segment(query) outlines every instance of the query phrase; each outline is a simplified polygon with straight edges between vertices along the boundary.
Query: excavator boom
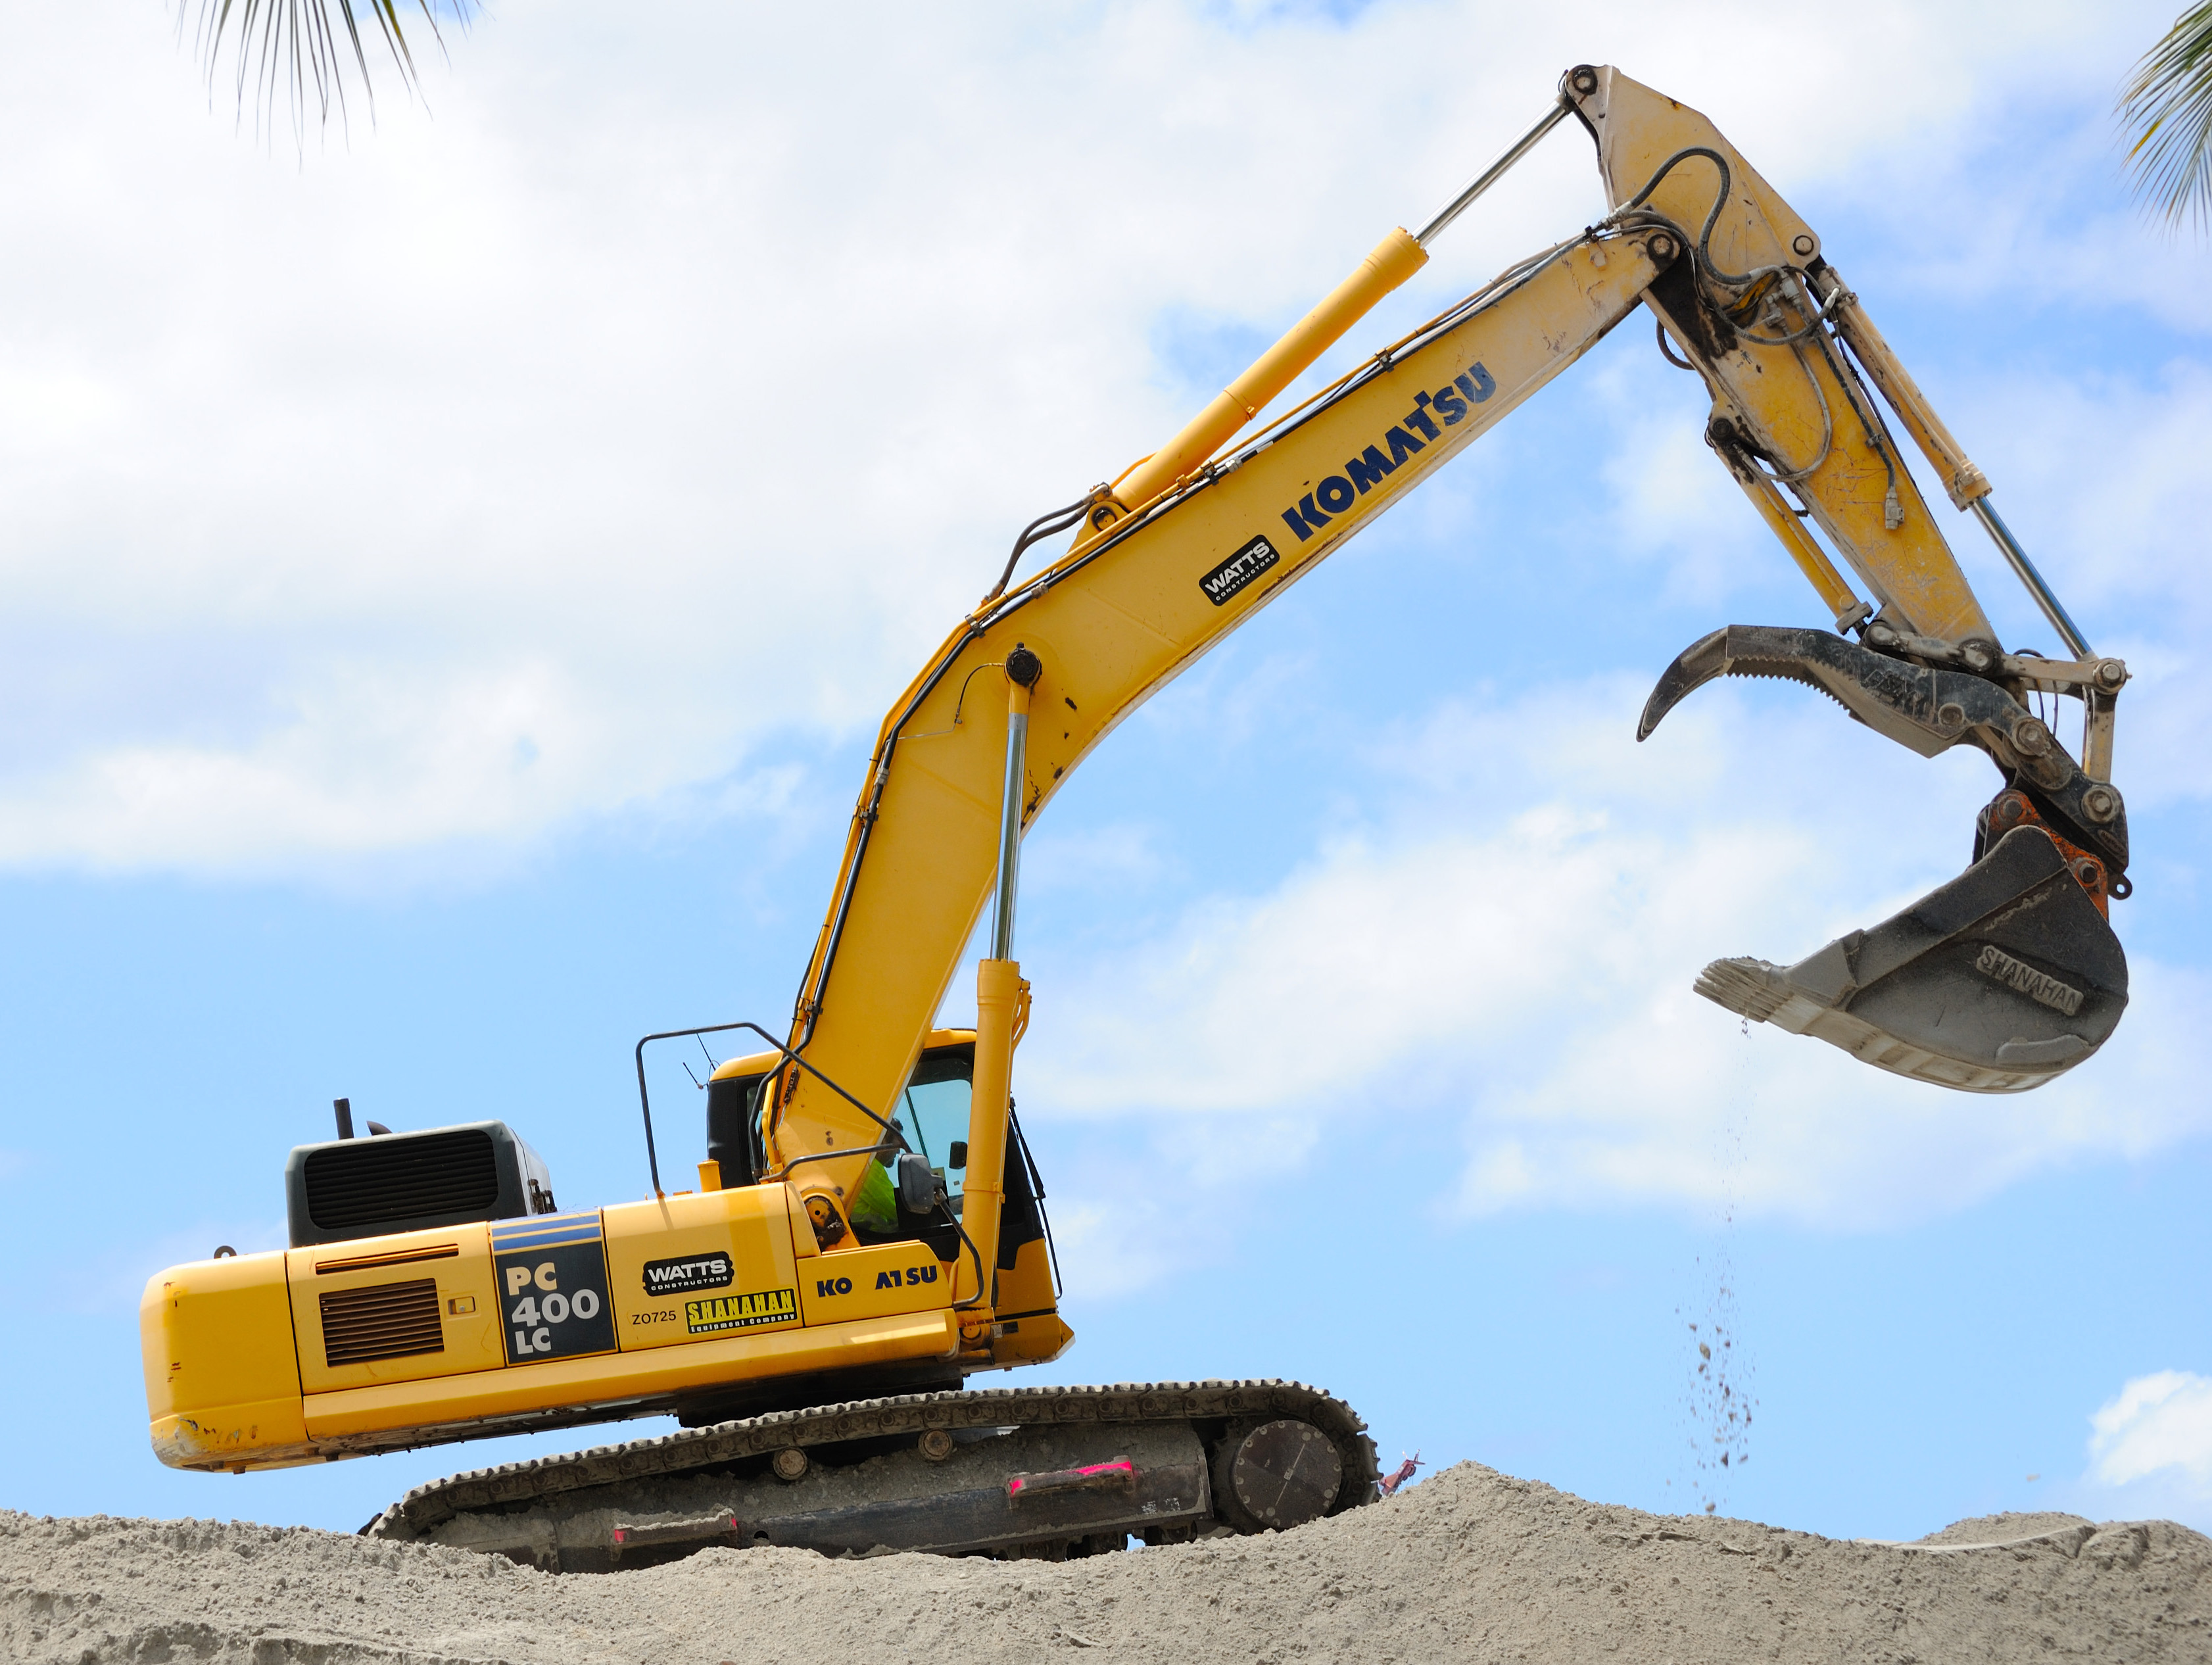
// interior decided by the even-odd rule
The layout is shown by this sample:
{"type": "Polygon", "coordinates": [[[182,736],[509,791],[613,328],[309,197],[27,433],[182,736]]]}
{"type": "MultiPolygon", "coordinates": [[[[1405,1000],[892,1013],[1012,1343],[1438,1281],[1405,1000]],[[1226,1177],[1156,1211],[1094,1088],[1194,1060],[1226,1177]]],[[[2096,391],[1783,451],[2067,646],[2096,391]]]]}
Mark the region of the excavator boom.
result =
{"type": "MultiPolygon", "coordinates": [[[[1569,113],[1592,134],[1614,213],[1601,226],[1517,265],[1251,440],[1219,448],[1348,321],[1426,258],[1419,238],[1392,233],[1331,297],[1162,450],[1085,503],[1071,550],[1024,586],[987,597],[900,698],[878,735],[830,909],[799,997],[789,1044],[866,1103],[886,1103],[911,1066],[990,889],[1000,746],[967,695],[975,677],[1024,641],[1045,663],[1021,813],[1026,826],[1098,739],[1164,682],[1577,359],[1640,302],[1656,317],[1662,348],[1702,378],[1711,397],[1707,441],[1810,582],[1836,627],[1820,639],[1850,659],[1849,673],[1730,659],[1710,674],[1790,675],[1837,695],[1856,715],[1929,756],[1962,741],[1980,746],[2036,805],[2060,865],[2094,854],[2082,890],[2098,923],[2043,944],[2014,942],[2040,974],[2096,998],[2112,1024],[2125,1004],[2124,963],[2103,919],[2106,896],[2124,892],[2125,817],[2117,789],[2086,770],[2019,702],[2032,684],[2082,694],[2105,721],[2125,669],[2110,659],[2059,665],[2009,659],[1917,484],[1875,395],[1890,401],[1957,502],[1996,526],[1988,487],[1824,255],[1819,236],[1704,117],[1608,67],[1580,66],[1564,77],[1556,108],[1507,161],[1569,113]],[[1955,725],[1941,702],[1917,728],[1887,720],[1883,689],[1935,667],[2005,708],[1955,725]]],[[[2038,1085],[2094,1052],[2111,1024],[2052,1030],[2052,1008],[1978,970],[1983,942],[1970,921],[1946,939],[1959,951],[1891,969],[1881,1006],[1886,1017],[1802,1028],[1880,1066],[1952,1088],[2008,1091],[2038,1085]]],[[[818,1083],[787,1072],[772,1109],[778,1147],[799,1152],[861,1143],[868,1131],[818,1083]]],[[[1717,967],[1699,989],[1747,1016],[1767,1015],[1731,995],[1717,967]]],[[[2020,554],[2039,605],[2067,617],[2020,554]]],[[[1695,686],[1691,651],[1662,688],[1695,686]]],[[[1655,696],[1641,738],[1674,701],[1655,696]]],[[[1431,237],[1465,205],[1462,197],[1423,234],[1431,237]]]]}
{"type": "MultiPolygon", "coordinates": [[[[1680,246],[1670,231],[1587,234],[1522,264],[1372,360],[1295,417],[1150,500],[1119,508],[1051,567],[963,621],[896,704],[880,731],[789,1044],[863,1103],[888,1104],[905,1079],[986,904],[994,877],[1005,731],[996,707],[979,698],[977,680],[1022,645],[1042,659],[1020,792],[1023,824],[1030,825],[1084,758],[1130,711],[1568,367],[1628,313],[1680,246]]],[[[787,1071],[775,1112],[775,1149],[795,1153],[869,1143],[872,1131],[848,1102],[811,1077],[787,1071]]],[[[803,1184],[824,1191],[849,1182],[824,1163],[803,1184]]]]}

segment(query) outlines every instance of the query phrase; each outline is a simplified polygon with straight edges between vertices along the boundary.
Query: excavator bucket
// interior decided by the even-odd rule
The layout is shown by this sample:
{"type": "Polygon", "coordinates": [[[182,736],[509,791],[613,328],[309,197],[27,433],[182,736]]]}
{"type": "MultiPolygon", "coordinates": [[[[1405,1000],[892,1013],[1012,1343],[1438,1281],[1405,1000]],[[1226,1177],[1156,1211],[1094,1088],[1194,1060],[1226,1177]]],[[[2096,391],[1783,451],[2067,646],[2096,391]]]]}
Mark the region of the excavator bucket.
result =
{"type": "Polygon", "coordinates": [[[1827,1041],[1868,1063],[1934,1085],[1981,1092],[2021,1091],[2044,1084],[2092,1055],[2116,1029],[2128,999],[2125,956],[2106,919],[2107,897],[2127,861],[2124,811],[2115,788],[2086,778],[2039,721],[1990,679],[1888,657],[1825,631],[1735,626],[1713,634],[1684,653],[1662,678],[1644,711],[1639,740],[1689,691],[1719,675],[1780,677],[1803,682],[1837,699],[1858,719],[1929,757],[1963,740],[1985,750],[2014,779],[1984,813],[1972,866],[1890,920],[1839,939],[1787,968],[1749,957],[1714,961],[1697,980],[1696,992],[1745,1017],[1827,1041]]]}
{"type": "Polygon", "coordinates": [[[1984,1092],[2018,1091],[2042,1085],[2092,1054],[2115,1030],[2126,1003],[2126,964],[2120,944],[2050,835],[2039,827],[2021,827],[2007,835],[1965,872],[1881,925],[1849,933],[1789,968],[1748,957],[1716,960],[1697,979],[1696,992],[1745,1017],[1827,1041],[1866,1062],[1938,1085],[1984,1092]]]}

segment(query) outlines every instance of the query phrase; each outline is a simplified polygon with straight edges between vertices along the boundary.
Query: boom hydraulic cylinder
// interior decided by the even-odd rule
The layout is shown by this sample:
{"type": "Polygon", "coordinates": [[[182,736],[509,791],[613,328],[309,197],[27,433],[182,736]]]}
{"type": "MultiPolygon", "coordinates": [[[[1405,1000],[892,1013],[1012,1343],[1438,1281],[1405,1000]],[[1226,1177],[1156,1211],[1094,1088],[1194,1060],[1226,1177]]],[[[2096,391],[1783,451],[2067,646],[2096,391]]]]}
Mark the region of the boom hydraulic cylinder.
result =
{"type": "MultiPolygon", "coordinates": [[[[1043,668],[1037,655],[1018,644],[1007,656],[1007,728],[991,955],[978,964],[977,1011],[963,1223],[988,1276],[995,1284],[1011,1102],[1011,1065],[1017,1013],[1024,986],[1012,951],[1025,781],[1026,743],[1032,693],[1043,668]]],[[[994,1288],[980,1291],[986,1305],[996,1305],[994,1288]]]]}
{"type": "MultiPolygon", "coordinates": [[[[1117,501],[1129,509],[1139,507],[1200,466],[1382,299],[1426,264],[1428,257],[1421,243],[1401,227],[1389,232],[1350,275],[1163,447],[1134,466],[1115,487],[1117,501]]],[[[1111,505],[1094,510],[1093,533],[1119,517],[1111,505]]]]}

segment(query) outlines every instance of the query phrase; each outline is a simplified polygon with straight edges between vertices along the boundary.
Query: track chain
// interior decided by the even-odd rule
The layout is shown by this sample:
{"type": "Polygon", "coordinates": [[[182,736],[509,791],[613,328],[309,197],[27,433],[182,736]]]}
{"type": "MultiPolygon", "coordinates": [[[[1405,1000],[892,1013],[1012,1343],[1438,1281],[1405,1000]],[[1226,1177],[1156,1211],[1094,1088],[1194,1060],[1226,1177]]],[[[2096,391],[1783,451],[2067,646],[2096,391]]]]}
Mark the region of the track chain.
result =
{"type": "Polygon", "coordinates": [[[629,1479],[666,1476],[779,1449],[926,1431],[1067,1423],[1186,1422],[1221,1418],[1297,1417],[1323,1430],[1346,1455],[1346,1478],[1333,1513],[1373,1498],[1379,1474],[1375,1449],[1364,1423],[1346,1402],[1299,1382],[1266,1380],[944,1391],[869,1400],[779,1413],[577,1452],[468,1471],[414,1488],[362,1529],[363,1534],[407,1541],[465,1512],[520,1504],[629,1479]]]}

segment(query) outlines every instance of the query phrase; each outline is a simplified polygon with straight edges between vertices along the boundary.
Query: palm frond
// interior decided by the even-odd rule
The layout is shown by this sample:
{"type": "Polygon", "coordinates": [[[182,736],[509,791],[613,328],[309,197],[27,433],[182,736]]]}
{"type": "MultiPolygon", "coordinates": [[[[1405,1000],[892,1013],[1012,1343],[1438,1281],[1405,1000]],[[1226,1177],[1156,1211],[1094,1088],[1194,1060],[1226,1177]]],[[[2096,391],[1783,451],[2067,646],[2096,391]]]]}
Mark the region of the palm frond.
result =
{"type": "Polygon", "coordinates": [[[325,127],[334,109],[344,125],[348,79],[356,76],[373,119],[374,88],[366,36],[380,40],[403,88],[417,85],[416,68],[401,11],[418,12],[433,40],[444,48],[438,13],[465,26],[478,0],[199,0],[193,45],[204,64],[211,92],[222,77],[226,58],[234,60],[230,72],[240,119],[251,106],[258,124],[273,125],[280,104],[288,112],[295,139],[304,143],[309,112],[325,127]]]}
{"type": "Polygon", "coordinates": [[[2139,195],[2167,220],[2177,224],[2187,221],[2201,231],[2212,218],[2212,0],[2206,0],[2182,14],[2172,28],[2141,61],[2123,94],[2119,111],[2124,131],[2131,140],[2127,159],[2139,195]]]}

